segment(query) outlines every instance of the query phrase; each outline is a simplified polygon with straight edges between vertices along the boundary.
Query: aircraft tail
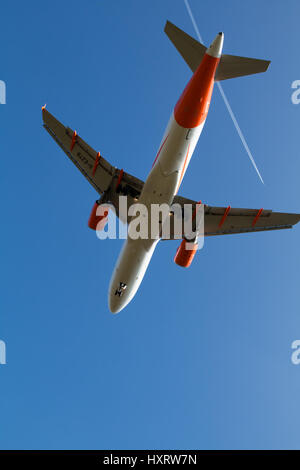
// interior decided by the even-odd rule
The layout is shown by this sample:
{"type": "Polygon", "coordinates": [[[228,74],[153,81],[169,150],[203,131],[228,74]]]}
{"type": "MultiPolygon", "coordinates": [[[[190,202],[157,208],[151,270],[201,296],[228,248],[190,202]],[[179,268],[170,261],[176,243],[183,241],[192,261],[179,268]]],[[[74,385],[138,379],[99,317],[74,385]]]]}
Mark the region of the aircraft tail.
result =
{"type": "MultiPolygon", "coordinates": [[[[217,81],[248,75],[265,72],[268,68],[270,61],[250,58],[224,54],[222,54],[215,76],[215,81],[217,81]]],[[[164,30],[171,41],[193,72],[195,72],[207,50],[206,46],[205,46],[190,36],[172,23],[167,20],[164,30]]]]}

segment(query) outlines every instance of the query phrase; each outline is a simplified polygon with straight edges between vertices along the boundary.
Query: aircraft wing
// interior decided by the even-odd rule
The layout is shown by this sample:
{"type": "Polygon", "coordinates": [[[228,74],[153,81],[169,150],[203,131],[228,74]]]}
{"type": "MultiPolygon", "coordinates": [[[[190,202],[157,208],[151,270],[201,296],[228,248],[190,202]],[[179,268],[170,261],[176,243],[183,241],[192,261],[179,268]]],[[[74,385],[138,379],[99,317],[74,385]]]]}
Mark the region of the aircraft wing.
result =
{"type": "MultiPolygon", "coordinates": [[[[272,210],[219,207],[204,205],[204,235],[209,236],[248,233],[291,228],[300,221],[300,214],[277,212],[273,212],[272,210]]],[[[196,207],[197,202],[176,195],[172,203],[178,203],[183,207],[184,204],[192,204],[196,207]]],[[[172,238],[172,220],[170,224],[171,232],[171,240],[172,238]]]]}
{"type": "Polygon", "coordinates": [[[144,183],[137,178],[113,166],[101,155],[84,141],[75,131],[59,122],[56,118],[43,107],[42,110],[43,123],[45,129],[71,160],[100,195],[112,187],[120,186],[119,190],[122,194],[126,193],[134,197],[139,196],[144,183]]]}
{"type": "MultiPolygon", "coordinates": [[[[99,194],[108,193],[110,201],[115,205],[117,214],[119,216],[118,199],[119,194],[128,196],[128,207],[137,199],[144,185],[143,181],[113,166],[71,129],[61,123],[43,107],[43,120],[45,129],[71,160],[99,194]]],[[[233,234],[290,228],[300,221],[300,214],[281,213],[268,210],[229,208],[205,205],[204,210],[205,215],[204,224],[205,236],[233,234]]],[[[196,207],[197,202],[180,196],[175,196],[173,203],[179,203],[182,207],[186,204],[191,204],[196,207]]],[[[172,235],[172,214],[171,217],[171,239],[175,239],[172,235]]]]}

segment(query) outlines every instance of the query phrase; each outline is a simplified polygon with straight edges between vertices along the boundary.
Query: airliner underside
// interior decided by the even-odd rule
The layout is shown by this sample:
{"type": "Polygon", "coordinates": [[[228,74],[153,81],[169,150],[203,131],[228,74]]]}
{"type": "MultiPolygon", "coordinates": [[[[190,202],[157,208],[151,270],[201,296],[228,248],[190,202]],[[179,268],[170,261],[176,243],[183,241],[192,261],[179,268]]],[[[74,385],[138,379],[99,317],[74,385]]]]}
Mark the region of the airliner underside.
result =
{"type": "MultiPolygon", "coordinates": [[[[100,204],[111,203],[115,209],[116,215],[120,216],[119,196],[126,196],[128,208],[137,201],[149,209],[154,204],[179,204],[183,209],[185,204],[191,204],[195,210],[199,202],[182,197],[177,194],[206,120],[215,81],[264,72],[269,67],[269,61],[222,54],[224,35],[219,33],[208,49],[171,23],[166,22],[165,32],[191,69],[193,74],[177,103],[172,113],[150,172],[145,182],[126,172],[113,166],[98,152],[92,148],[72,129],[63,125],[43,107],[43,126],[100,195],[93,208],[89,222],[90,227],[98,230],[103,217],[97,216],[97,209],[100,204]]],[[[300,220],[300,214],[280,213],[262,209],[245,209],[226,207],[215,207],[204,204],[204,236],[233,234],[290,228],[300,220]]],[[[125,242],[112,277],[109,290],[109,308],[115,314],[123,309],[133,298],[142,280],[158,241],[158,238],[138,239],[131,238],[129,229],[128,237],[125,242]]],[[[188,267],[191,263],[197,250],[197,239],[192,240],[196,249],[187,249],[187,240],[183,237],[174,259],[179,266],[188,267]]],[[[171,212],[167,215],[171,219],[176,216],[171,212]]],[[[168,239],[174,239],[172,229],[168,239]]]]}

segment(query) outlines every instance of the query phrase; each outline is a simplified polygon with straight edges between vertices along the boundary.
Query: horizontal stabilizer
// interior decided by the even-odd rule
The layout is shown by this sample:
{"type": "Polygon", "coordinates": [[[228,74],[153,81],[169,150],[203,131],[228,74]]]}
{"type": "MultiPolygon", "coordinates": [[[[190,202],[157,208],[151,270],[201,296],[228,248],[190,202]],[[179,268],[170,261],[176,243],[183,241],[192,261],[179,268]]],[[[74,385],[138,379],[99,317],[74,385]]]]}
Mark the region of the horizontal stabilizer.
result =
{"type": "Polygon", "coordinates": [[[223,54],[216,72],[215,81],[218,81],[237,77],[259,73],[265,72],[268,68],[270,61],[250,58],[243,57],[223,54]]]}
{"type": "MultiPolygon", "coordinates": [[[[217,81],[248,75],[264,72],[269,68],[270,61],[250,58],[231,55],[223,54],[217,69],[215,77],[215,81],[217,81]]],[[[207,48],[202,44],[173,24],[167,20],[164,31],[167,35],[175,47],[193,72],[195,72],[202,60],[206,52],[207,48]]]]}

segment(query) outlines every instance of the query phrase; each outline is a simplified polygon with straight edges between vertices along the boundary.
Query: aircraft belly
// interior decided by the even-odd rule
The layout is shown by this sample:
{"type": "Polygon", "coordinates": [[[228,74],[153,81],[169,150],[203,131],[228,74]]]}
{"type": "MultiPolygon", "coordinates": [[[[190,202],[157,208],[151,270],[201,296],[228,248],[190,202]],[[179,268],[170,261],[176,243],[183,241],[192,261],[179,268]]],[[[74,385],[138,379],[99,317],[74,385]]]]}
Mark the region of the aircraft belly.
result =
{"type": "MultiPolygon", "coordinates": [[[[148,228],[148,239],[131,239],[129,225],[129,236],[125,242],[111,279],[109,291],[109,304],[111,312],[116,313],[123,309],[133,298],[140,285],[159,239],[151,238],[151,208],[153,204],[171,204],[180,184],[190,160],[202,130],[204,122],[198,127],[191,129],[181,127],[171,115],[163,140],[152,168],[143,187],[138,203],[145,205],[148,211],[148,219],[149,223],[148,228]]],[[[162,216],[162,226],[166,218],[162,216]]]]}
{"type": "Polygon", "coordinates": [[[204,125],[204,122],[198,127],[191,129],[183,128],[177,123],[172,115],[163,138],[158,157],[153,166],[144,185],[139,202],[146,204],[156,203],[159,204],[166,203],[171,204],[174,196],[178,190],[179,185],[187,168],[204,125]]]}
{"type": "Polygon", "coordinates": [[[109,290],[109,306],[112,313],[116,313],[123,309],[133,298],[141,283],[156,246],[159,240],[145,240],[141,239],[133,240],[128,237],[124,244],[111,279],[109,290]],[[118,290],[121,285],[125,285],[125,288],[121,295],[118,295],[118,290]]]}

